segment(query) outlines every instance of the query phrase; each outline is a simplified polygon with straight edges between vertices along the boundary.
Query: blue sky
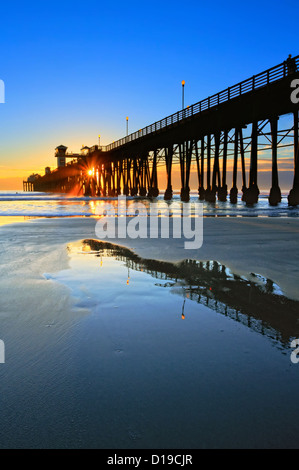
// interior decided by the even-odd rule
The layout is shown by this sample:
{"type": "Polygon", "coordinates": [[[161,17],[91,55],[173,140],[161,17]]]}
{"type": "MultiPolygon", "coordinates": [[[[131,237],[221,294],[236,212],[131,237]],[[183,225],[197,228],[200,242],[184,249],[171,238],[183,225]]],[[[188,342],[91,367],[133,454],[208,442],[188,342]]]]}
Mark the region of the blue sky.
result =
{"type": "Polygon", "coordinates": [[[174,112],[181,107],[181,80],[185,80],[185,104],[191,104],[283,61],[290,54],[299,54],[298,29],[299,2],[288,0],[283,2],[273,1],[229,2],[174,1],[128,2],[75,1],[54,0],[50,2],[11,1],[1,5],[0,26],[1,61],[0,76],[6,84],[6,103],[0,105],[0,178],[25,175],[34,170],[40,170],[48,164],[55,166],[53,155],[56,145],[65,144],[74,152],[83,145],[97,144],[97,136],[101,133],[101,144],[107,144],[125,135],[127,114],[131,132],[174,112]]]}

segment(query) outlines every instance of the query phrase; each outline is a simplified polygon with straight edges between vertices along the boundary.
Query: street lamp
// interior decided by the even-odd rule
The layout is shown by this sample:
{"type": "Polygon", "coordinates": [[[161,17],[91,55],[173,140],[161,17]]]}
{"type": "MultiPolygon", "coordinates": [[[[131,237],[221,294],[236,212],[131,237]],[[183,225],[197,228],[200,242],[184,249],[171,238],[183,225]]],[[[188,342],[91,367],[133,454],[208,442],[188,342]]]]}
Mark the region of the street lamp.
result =
{"type": "Polygon", "coordinates": [[[182,109],[184,109],[184,90],[185,82],[183,79],[182,84],[182,109]]]}
{"type": "Polygon", "coordinates": [[[128,137],[128,124],[129,118],[127,115],[126,120],[126,134],[128,137]]]}
{"type": "Polygon", "coordinates": [[[100,137],[102,136],[98,135],[99,143],[99,148],[100,146],[100,137]]]}

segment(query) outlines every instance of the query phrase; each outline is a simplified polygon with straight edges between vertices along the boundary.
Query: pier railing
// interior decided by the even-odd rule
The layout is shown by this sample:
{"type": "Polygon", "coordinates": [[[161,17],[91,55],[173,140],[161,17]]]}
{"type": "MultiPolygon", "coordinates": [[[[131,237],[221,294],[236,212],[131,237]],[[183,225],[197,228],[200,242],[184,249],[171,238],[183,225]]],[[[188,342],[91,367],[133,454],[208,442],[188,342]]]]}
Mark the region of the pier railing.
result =
{"type": "Polygon", "coordinates": [[[104,151],[110,151],[144,136],[148,135],[191,117],[195,116],[232,99],[266,86],[283,78],[299,70],[299,55],[287,60],[282,63],[241,82],[190,106],[160,120],[112,143],[101,149],[104,151]]]}

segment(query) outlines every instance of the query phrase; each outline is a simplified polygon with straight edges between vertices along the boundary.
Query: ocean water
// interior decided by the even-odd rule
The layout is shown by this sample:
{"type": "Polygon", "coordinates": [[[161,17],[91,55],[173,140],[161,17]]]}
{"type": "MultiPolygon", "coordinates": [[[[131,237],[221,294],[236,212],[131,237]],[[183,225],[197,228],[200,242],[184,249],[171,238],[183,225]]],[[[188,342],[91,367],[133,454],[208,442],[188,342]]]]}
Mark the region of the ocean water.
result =
{"type": "MultiPolygon", "coordinates": [[[[107,209],[112,206],[117,211],[117,198],[70,197],[60,194],[38,193],[7,191],[0,191],[0,217],[24,217],[28,218],[35,217],[91,217],[96,215],[97,211],[107,209]]],[[[287,193],[282,193],[282,201],[277,207],[271,207],[268,203],[268,193],[262,191],[258,204],[251,207],[247,206],[241,199],[241,195],[239,195],[238,203],[234,205],[229,202],[221,202],[217,201],[215,204],[199,201],[197,193],[191,192],[190,202],[195,205],[203,202],[203,212],[205,216],[276,217],[299,217],[299,207],[289,207],[287,200],[287,193]]],[[[177,215],[183,205],[180,201],[179,193],[175,192],[174,197],[172,202],[173,214],[177,215]]],[[[133,208],[135,201],[142,202],[148,207],[150,201],[146,199],[127,197],[127,203],[128,209],[133,208]]],[[[167,206],[161,195],[155,201],[161,206],[167,206]]]]}

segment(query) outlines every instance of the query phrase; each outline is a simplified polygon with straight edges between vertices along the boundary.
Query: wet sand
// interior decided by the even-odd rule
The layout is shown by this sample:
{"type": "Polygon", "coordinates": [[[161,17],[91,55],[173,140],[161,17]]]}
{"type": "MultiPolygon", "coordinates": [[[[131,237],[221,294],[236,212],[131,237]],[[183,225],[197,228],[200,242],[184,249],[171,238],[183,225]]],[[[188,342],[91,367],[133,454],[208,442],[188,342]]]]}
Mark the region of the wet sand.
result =
{"type": "MultiPolygon", "coordinates": [[[[299,405],[294,398],[298,389],[298,365],[291,362],[290,337],[298,337],[298,314],[289,308],[292,302],[280,302],[280,296],[274,296],[268,305],[246,281],[221,280],[221,275],[209,270],[206,281],[199,267],[191,290],[188,281],[193,281],[194,270],[191,266],[186,282],[165,277],[135,269],[116,257],[101,257],[92,249],[97,245],[89,242],[90,253],[81,252],[78,240],[95,239],[95,219],[36,219],[20,224],[3,225],[0,229],[0,300],[1,339],[5,341],[6,361],[0,368],[0,448],[96,448],[125,449],[148,448],[297,448],[299,405]],[[276,316],[273,306],[277,301],[279,311],[276,316]],[[254,309],[258,298],[262,299],[258,308],[254,309]],[[230,299],[225,308],[226,295],[230,299]]],[[[291,297],[297,298],[299,220],[277,219],[205,218],[204,223],[204,244],[198,251],[184,250],[182,240],[120,239],[120,245],[126,245],[143,258],[175,262],[188,258],[219,261],[236,272],[244,274],[254,272],[273,280],[291,297]]]]}
{"type": "MultiPolygon", "coordinates": [[[[174,262],[188,258],[205,261],[214,260],[225,265],[237,274],[246,276],[253,272],[270,279],[279,285],[285,295],[298,300],[299,296],[298,282],[299,278],[299,220],[287,218],[204,218],[203,229],[203,244],[201,248],[196,250],[184,250],[184,239],[104,239],[130,248],[144,258],[157,259],[174,262]]],[[[34,219],[21,224],[11,224],[0,227],[0,244],[1,256],[9,257],[13,256],[21,262],[21,257],[27,254],[22,252],[22,246],[30,246],[35,256],[34,262],[40,275],[46,271],[56,271],[67,264],[67,257],[65,247],[67,243],[83,239],[97,239],[95,232],[96,219],[90,218],[62,218],[60,219],[34,219]]],[[[24,257],[23,270],[26,265],[24,257]]]]}

